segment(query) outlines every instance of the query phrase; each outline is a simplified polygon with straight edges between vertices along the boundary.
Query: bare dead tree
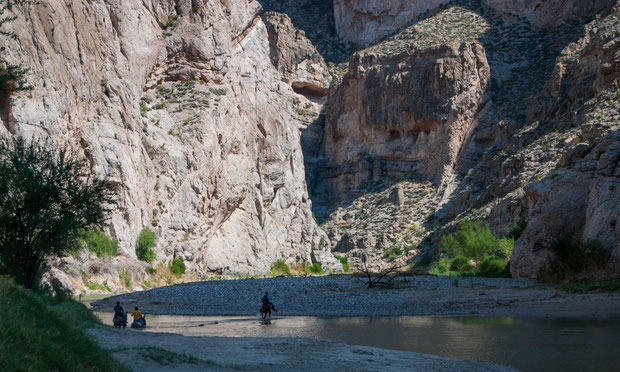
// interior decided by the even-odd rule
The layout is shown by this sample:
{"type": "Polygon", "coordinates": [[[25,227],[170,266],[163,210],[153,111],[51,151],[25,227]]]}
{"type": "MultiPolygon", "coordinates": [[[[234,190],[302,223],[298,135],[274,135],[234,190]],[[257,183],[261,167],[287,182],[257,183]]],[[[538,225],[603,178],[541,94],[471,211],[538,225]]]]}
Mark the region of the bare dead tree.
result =
{"type": "Polygon", "coordinates": [[[387,268],[382,270],[377,273],[373,273],[368,267],[366,255],[362,253],[362,258],[363,266],[360,272],[365,275],[365,279],[358,278],[368,289],[373,288],[380,287],[389,288],[393,288],[397,286],[394,282],[394,280],[399,274],[397,270],[399,265],[394,264],[387,268]]]}

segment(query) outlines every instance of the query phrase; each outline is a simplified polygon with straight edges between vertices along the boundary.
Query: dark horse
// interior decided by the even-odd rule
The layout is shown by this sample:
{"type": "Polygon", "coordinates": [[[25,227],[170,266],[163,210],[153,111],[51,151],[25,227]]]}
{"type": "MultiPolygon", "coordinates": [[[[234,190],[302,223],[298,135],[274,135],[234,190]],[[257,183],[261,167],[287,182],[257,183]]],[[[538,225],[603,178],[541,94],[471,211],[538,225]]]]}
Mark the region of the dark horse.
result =
{"type": "Polygon", "coordinates": [[[268,315],[270,319],[271,313],[271,305],[268,303],[264,303],[261,308],[260,311],[262,318],[262,319],[266,319],[268,315]]]}
{"type": "Polygon", "coordinates": [[[115,315],[113,319],[113,321],[114,327],[119,328],[123,327],[124,328],[128,327],[127,326],[127,322],[126,315],[115,315]]]}

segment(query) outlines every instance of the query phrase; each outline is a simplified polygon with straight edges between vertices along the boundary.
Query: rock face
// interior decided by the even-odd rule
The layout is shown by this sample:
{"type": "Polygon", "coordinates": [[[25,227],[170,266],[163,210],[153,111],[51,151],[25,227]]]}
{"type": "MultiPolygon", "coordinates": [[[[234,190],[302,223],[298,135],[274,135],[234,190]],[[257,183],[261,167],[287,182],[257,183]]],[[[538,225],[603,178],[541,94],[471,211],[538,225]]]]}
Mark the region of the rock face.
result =
{"type": "Polygon", "coordinates": [[[597,240],[609,252],[611,265],[620,263],[620,202],[620,133],[616,132],[606,136],[582,159],[575,159],[565,168],[560,168],[548,177],[526,187],[526,197],[530,207],[528,226],[516,244],[511,261],[511,272],[514,277],[535,277],[539,270],[556,257],[550,248],[554,239],[561,237],[583,240],[597,240]]]}
{"type": "Polygon", "coordinates": [[[600,242],[610,256],[610,265],[620,265],[620,231],[617,222],[620,218],[620,195],[618,189],[620,182],[620,110],[617,106],[619,96],[617,91],[609,89],[620,76],[620,6],[616,6],[611,15],[588,25],[582,38],[577,42],[568,46],[566,52],[574,58],[560,58],[551,77],[540,96],[547,98],[539,101],[530,114],[534,118],[547,120],[568,111],[580,101],[591,99],[581,108],[583,112],[577,119],[580,124],[580,138],[583,142],[570,147],[559,160],[557,169],[544,179],[529,185],[525,189],[530,221],[521,238],[516,242],[511,264],[511,272],[514,277],[532,277],[555,256],[551,249],[553,238],[566,237],[576,240],[595,240],[600,242]]]}
{"type": "Polygon", "coordinates": [[[536,28],[547,28],[554,27],[566,21],[580,18],[585,16],[594,14],[615,4],[616,0],[522,0],[483,0],[484,4],[498,11],[513,14],[526,19],[536,28]]]}
{"type": "Polygon", "coordinates": [[[440,184],[452,176],[457,157],[476,122],[475,117],[484,101],[484,95],[490,74],[483,47],[477,42],[456,42],[423,48],[407,50],[391,55],[382,55],[371,52],[354,55],[342,84],[331,95],[327,113],[323,146],[324,163],[321,167],[321,184],[332,197],[343,197],[348,191],[386,175],[395,175],[417,172],[440,184]]]}
{"type": "Polygon", "coordinates": [[[330,78],[327,67],[323,58],[312,44],[305,36],[304,32],[295,28],[287,15],[274,12],[266,12],[261,16],[268,30],[271,53],[271,60],[282,76],[283,81],[291,85],[295,91],[305,94],[317,96],[327,96],[330,78]]]}
{"type": "Polygon", "coordinates": [[[334,0],[334,15],[337,33],[342,39],[359,44],[367,44],[380,39],[392,33],[405,25],[427,10],[436,8],[440,5],[448,2],[448,0],[334,0]]]}
{"type": "MultiPolygon", "coordinates": [[[[618,200],[615,152],[620,114],[613,82],[619,79],[620,8],[609,9],[609,2],[564,2],[567,8],[551,7],[553,0],[532,9],[532,16],[553,18],[556,23],[532,22],[525,13],[516,17],[503,10],[498,14],[489,8],[500,7],[499,2],[448,5],[353,56],[341,84],[331,91],[313,190],[316,215],[331,212],[324,225],[334,249],[352,259],[364,252],[378,265],[385,261],[415,263],[420,249],[435,258],[441,253],[440,236],[455,229],[460,219],[487,220],[496,234],[504,235],[509,224],[521,215],[529,220],[521,239],[517,241],[511,263],[513,276],[532,277],[553,256],[549,243],[569,231],[573,240],[597,239],[611,256],[610,266],[618,264],[617,208],[607,201],[618,200]],[[406,200],[405,209],[383,205],[393,185],[413,180],[411,172],[433,182],[436,194],[413,206],[406,200]],[[603,9],[594,21],[562,22],[603,9]]],[[[417,185],[406,192],[407,200],[422,200],[417,185]]]]}
{"type": "Polygon", "coordinates": [[[388,202],[400,207],[401,206],[405,203],[405,198],[404,191],[402,185],[397,185],[397,186],[393,188],[388,197],[388,202]]]}
{"type": "Polygon", "coordinates": [[[307,123],[294,105],[297,95],[289,83],[300,82],[323,88],[326,80],[324,65],[299,32],[294,36],[299,48],[290,51],[286,24],[269,34],[259,14],[262,6],[254,0],[184,1],[163,0],[140,2],[74,2],[50,1],[44,5],[16,6],[17,19],[7,25],[17,33],[17,39],[6,43],[6,63],[21,63],[30,68],[29,78],[34,90],[13,95],[4,107],[0,135],[44,136],[79,149],[89,158],[94,172],[114,185],[118,203],[106,230],[119,241],[119,251],[124,258],[135,259],[134,247],[139,231],[147,225],[155,230],[158,238],[157,255],[159,261],[181,256],[195,272],[244,273],[266,272],[275,260],[322,262],[325,269],[335,267],[337,261],[319,247],[322,234],[313,220],[304,179],[304,165],[299,143],[300,131],[307,123]]]}

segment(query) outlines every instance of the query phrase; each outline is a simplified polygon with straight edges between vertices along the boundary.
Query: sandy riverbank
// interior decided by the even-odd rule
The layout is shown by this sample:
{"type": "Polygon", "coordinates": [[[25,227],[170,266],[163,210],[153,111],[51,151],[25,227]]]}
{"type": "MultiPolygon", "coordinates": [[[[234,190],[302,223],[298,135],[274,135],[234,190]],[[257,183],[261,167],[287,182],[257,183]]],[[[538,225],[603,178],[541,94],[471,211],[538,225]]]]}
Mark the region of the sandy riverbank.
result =
{"type": "Polygon", "coordinates": [[[135,371],[230,371],[234,370],[253,371],[379,371],[514,371],[508,367],[446,358],[424,354],[360,346],[347,345],[329,341],[298,338],[254,338],[196,337],[167,333],[143,332],[102,327],[87,330],[103,347],[112,351],[112,356],[135,371]]]}
{"type": "Polygon", "coordinates": [[[399,278],[399,289],[365,289],[356,278],[345,276],[319,277],[293,277],[207,281],[188,283],[110,297],[93,303],[93,310],[110,311],[117,300],[121,301],[126,308],[137,305],[145,312],[155,314],[203,315],[256,315],[262,294],[268,290],[279,311],[278,315],[341,316],[452,315],[499,316],[588,317],[620,316],[620,293],[598,293],[572,294],[559,292],[550,286],[536,285],[533,281],[521,279],[435,277],[425,276],[399,278]]]}

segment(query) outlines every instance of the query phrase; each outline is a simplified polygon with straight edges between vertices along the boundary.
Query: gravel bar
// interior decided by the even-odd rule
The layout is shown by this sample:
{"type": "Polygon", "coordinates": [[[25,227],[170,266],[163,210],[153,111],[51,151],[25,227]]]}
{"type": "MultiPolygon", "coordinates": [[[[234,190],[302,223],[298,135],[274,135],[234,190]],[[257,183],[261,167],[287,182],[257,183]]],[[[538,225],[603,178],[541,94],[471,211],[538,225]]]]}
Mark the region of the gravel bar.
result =
{"type": "Polygon", "coordinates": [[[280,316],[389,316],[412,315],[547,316],[576,316],[603,317],[620,315],[620,293],[560,294],[551,286],[544,286],[527,279],[513,279],[436,276],[417,276],[401,277],[397,279],[398,289],[366,289],[357,277],[343,276],[273,277],[254,279],[211,280],[174,285],[109,297],[92,303],[93,311],[110,311],[117,299],[127,308],[135,305],[145,312],[155,314],[198,315],[256,315],[260,306],[260,299],[265,291],[269,292],[280,316]]]}

